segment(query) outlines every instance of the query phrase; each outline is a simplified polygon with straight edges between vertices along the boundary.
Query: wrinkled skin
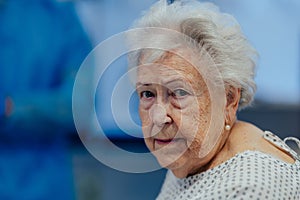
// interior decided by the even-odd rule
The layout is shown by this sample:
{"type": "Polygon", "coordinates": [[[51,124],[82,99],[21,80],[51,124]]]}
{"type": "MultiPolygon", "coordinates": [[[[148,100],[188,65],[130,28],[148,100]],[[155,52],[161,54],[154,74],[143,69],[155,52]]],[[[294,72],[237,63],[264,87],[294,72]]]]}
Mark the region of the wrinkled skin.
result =
{"type": "Polygon", "coordinates": [[[264,132],[252,124],[236,120],[236,114],[238,107],[241,93],[241,89],[230,86],[225,86],[226,103],[224,109],[220,114],[225,119],[211,119],[212,104],[207,86],[198,70],[188,62],[192,58],[187,53],[184,59],[171,53],[166,53],[163,57],[154,63],[138,67],[136,88],[140,98],[139,112],[142,123],[142,128],[146,144],[149,149],[154,155],[162,166],[171,170],[176,177],[183,178],[212,168],[224,162],[239,153],[249,150],[259,151],[272,155],[277,158],[289,163],[293,163],[296,161],[289,155],[262,138],[264,132]],[[209,147],[209,153],[203,157],[199,156],[199,152],[204,151],[207,145],[203,140],[211,134],[219,134],[220,136],[213,147],[209,147]],[[220,133],[209,133],[210,123],[221,123],[232,126],[230,130],[223,129],[220,133]]]}
{"type": "Polygon", "coordinates": [[[142,121],[142,128],[146,145],[155,156],[160,164],[164,167],[170,168],[177,177],[185,177],[198,171],[210,161],[221,148],[228,135],[225,131],[223,135],[209,155],[203,158],[199,158],[199,151],[200,151],[209,128],[211,113],[211,103],[208,89],[201,75],[196,68],[182,58],[171,53],[168,53],[155,63],[139,67],[137,81],[137,91],[140,97],[139,113],[142,121]]]}

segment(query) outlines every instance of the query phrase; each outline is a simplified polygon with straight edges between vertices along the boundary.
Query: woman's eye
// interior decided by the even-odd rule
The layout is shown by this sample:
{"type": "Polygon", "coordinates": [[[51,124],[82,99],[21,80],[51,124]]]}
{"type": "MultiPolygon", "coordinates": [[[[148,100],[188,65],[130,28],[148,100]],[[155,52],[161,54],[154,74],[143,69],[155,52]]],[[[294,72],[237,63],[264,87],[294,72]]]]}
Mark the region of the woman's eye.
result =
{"type": "Polygon", "coordinates": [[[172,97],[173,96],[177,98],[183,97],[187,95],[188,95],[190,94],[186,91],[182,89],[176,89],[178,90],[174,90],[172,93],[172,97]]]}
{"type": "Polygon", "coordinates": [[[150,91],[144,91],[140,93],[140,98],[144,98],[149,99],[153,97],[154,97],[154,93],[153,93],[150,91]]]}

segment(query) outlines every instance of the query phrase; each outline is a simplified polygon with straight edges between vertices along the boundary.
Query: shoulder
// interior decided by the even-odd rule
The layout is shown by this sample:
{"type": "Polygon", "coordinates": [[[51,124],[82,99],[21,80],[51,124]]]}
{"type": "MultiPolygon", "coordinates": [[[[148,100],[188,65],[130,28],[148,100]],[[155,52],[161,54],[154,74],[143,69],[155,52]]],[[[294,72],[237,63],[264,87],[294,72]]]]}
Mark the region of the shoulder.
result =
{"type": "Polygon", "coordinates": [[[228,139],[230,144],[231,151],[235,154],[249,150],[253,151],[257,151],[265,153],[277,158],[285,162],[292,163],[295,161],[292,156],[288,153],[279,148],[273,143],[269,141],[264,138],[265,132],[260,129],[254,125],[246,122],[242,122],[240,121],[238,122],[237,122],[228,139]]]}
{"type": "Polygon", "coordinates": [[[300,164],[298,160],[293,164],[287,163],[267,154],[257,151],[246,151],[238,154],[224,163],[211,170],[210,179],[214,180],[215,183],[206,188],[204,193],[199,195],[198,199],[203,199],[201,195],[209,194],[210,195],[203,198],[205,199],[214,199],[223,198],[230,199],[281,199],[285,198],[290,199],[300,199],[300,164]]]}
{"type": "Polygon", "coordinates": [[[267,154],[256,151],[247,151],[240,153],[218,166],[199,174],[183,179],[179,179],[173,176],[170,170],[167,174],[165,182],[158,199],[225,199],[252,199],[256,198],[263,199],[279,199],[283,198],[294,199],[299,199],[300,181],[300,163],[298,162],[291,164],[279,160],[267,154]]]}
{"type": "Polygon", "coordinates": [[[300,165],[298,161],[292,164],[279,160],[272,156],[258,151],[247,151],[237,155],[235,161],[228,166],[228,172],[224,174],[222,182],[220,185],[219,192],[231,199],[251,199],[255,198],[266,199],[279,199],[283,198],[294,199],[299,199],[300,195],[300,165]]]}

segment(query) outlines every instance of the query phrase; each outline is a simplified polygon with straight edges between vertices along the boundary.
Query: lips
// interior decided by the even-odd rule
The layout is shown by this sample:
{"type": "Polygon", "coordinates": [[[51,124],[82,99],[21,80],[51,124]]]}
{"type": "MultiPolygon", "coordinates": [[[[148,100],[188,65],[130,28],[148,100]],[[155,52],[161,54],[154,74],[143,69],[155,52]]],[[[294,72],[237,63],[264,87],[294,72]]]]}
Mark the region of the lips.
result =
{"type": "Polygon", "coordinates": [[[164,139],[156,139],[158,138],[154,139],[154,142],[157,144],[162,145],[166,145],[172,143],[174,143],[180,140],[180,138],[176,138],[164,139]]]}

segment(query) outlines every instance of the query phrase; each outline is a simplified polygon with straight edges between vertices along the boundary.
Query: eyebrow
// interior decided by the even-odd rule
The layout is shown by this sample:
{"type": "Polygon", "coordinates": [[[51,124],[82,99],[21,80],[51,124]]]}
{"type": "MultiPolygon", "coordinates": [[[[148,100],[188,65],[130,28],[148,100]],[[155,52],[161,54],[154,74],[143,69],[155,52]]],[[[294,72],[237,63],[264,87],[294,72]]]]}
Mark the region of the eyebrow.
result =
{"type": "Polygon", "coordinates": [[[146,83],[138,82],[137,81],[136,86],[151,86],[153,84],[149,83],[146,83]]]}
{"type": "MultiPolygon", "coordinates": [[[[179,81],[184,83],[187,81],[183,80],[183,79],[182,77],[178,77],[178,78],[173,79],[175,78],[173,78],[169,80],[165,81],[162,83],[161,84],[161,85],[165,85],[170,84],[170,83],[179,81]]],[[[148,83],[138,82],[137,81],[136,86],[150,86],[154,84],[158,84],[156,83],[148,83]]]]}

